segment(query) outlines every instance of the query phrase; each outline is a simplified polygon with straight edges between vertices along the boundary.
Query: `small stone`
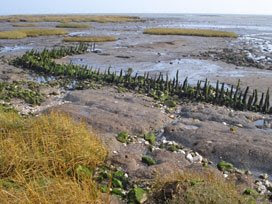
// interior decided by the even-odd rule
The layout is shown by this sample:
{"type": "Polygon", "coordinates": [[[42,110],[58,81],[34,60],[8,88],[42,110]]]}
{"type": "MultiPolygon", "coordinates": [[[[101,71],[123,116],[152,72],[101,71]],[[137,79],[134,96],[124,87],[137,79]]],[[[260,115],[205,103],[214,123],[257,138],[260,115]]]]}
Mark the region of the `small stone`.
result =
{"type": "Polygon", "coordinates": [[[243,125],[242,124],[238,124],[235,126],[242,128],[243,128],[243,125]]]}
{"type": "Polygon", "coordinates": [[[224,178],[227,178],[228,176],[228,174],[223,174],[224,178]]]}
{"type": "Polygon", "coordinates": [[[144,142],[145,145],[149,145],[149,142],[147,141],[144,142]]]}
{"type": "Polygon", "coordinates": [[[196,155],[198,156],[193,157],[193,162],[197,163],[201,163],[203,159],[204,158],[200,155],[196,155]]]}
{"type": "Polygon", "coordinates": [[[269,188],[272,188],[272,183],[270,181],[266,180],[265,179],[264,184],[265,186],[269,188]]]}
{"type": "Polygon", "coordinates": [[[257,189],[260,194],[262,195],[266,193],[267,189],[265,185],[261,184],[262,185],[259,185],[257,189]]]}
{"type": "Polygon", "coordinates": [[[113,154],[118,154],[118,152],[117,151],[113,151],[113,154]]]}
{"type": "Polygon", "coordinates": [[[252,172],[248,170],[246,170],[245,173],[247,175],[252,175],[252,172]]]}
{"type": "Polygon", "coordinates": [[[227,126],[227,123],[226,122],[222,122],[223,125],[227,126]]]}
{"type": "Polygon", "coordinates": [[[188,155],[187,153],[186,159],[192,163],[194,162],[193,156],[189,153],[188,155]]]}
{"type": "Polygon", "coordinates": [[[264,173],[266,174],[262,174],[258,177],[265,180],[269,179],[268,178],[268,174],[264,173]]]}
{"type": "Polygon", "coordinates": [[[186,154],[184,150],[178,150],[178,152],[185,155],[186,154]]]}
{"type": "Polygon", "coordinates": [[[170,115],[169,118],[174,119],[176,117],[174,115],[170,115]]]}

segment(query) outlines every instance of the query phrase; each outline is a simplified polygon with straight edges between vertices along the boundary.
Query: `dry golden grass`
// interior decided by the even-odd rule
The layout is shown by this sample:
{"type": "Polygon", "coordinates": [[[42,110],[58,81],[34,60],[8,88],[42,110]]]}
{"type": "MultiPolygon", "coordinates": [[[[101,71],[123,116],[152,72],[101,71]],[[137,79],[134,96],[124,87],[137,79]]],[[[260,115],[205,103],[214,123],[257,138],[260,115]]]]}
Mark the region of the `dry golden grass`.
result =
{"type": "Polygon", "coordinates": [[[78,177],[78,167],[83,166],[91,170],[104,163],[107,153],[104,147],[94,134],[90,132],[84,123],[76,123],[66,115],[58,113],[52,113],[34,118],[23,119],[14,112],[4,112],[0,109],[0,203],[97,203],[101,202],[99,190],[90,175],[86,176],[78,177]]]}
{"type": "Polygon", "coordinates": [[[64,35],[68,33],[66,30],[62,29],[19,29],[21,30],[4,31],[0,32],[0,39],[20,39],[28,37],[48,36],[53,35],[64,35]]]}
{"type": "Polygon", "coordinates": [[[1,31],[0,34],[0,39],[19,39],[26,38],[27,36],[27,34],[16,30],[17,31],[1,31]]]}
{"type": "Polygon", "coordinates": [[[16,27],[36,27],[37,25],[36,24],[26,23],[21,24],[23,23],[19,24],[14,24],[11,26],[16,27]]]}
{"type": "Polygon", "coordinates": [[[4,16],[0,17],[0,21],[9,22],[93,22],[106,23],[127,22],[135,22],[140,21],[140,17],[126,16],[119,16],[109,15],[105,16],[83,15],[31,15],[16,15],[14,16],[4,16]]]}
{"type": "Polygon", "coordinates": [[[66,30],[62,29],[28,29],[26,30],[22,30],[20,31],[26,33],[28,37],[46,36],[55,35],[64,35],[68,33],[66,30]]]}
{"type": "Polygon", "coordinates": [[[159,178],[157,179],[153,189],[154,193],[152,196],[152,203],[203,203],[203,204],[207,203],[238,204],[251,203],[255,203],[254,199],[250,197],[246,197],[241,194],[234,184],[215,174],[210,171],[204,172],[188,172],[178,173],[159,178]]]}
{"type": "Polygon", "coordinates": [[[236,33],[232,32],[220,31],[216,30],[198,29],[190,29],[172,28],[150,28],[144,30],[144,34],[159,35],[182,35],[193,36],[212,37],[226,37],[237,38],[238,36],[236,33]]]}
{"type": "Polygon", "coordinates": [[[111,36],[78,36],[76,37],[68,37],[64,38],[64,41],[67,42],[107,42],[116,41],[116,38],[111,36]]]}
{"type": "Polygon", "coordinates": [[[62,23],[58,25],[55,27],[60,28],[80,28],[78,29],[90,28],[91,26],[86,24],[72,23],[62,23]]]}

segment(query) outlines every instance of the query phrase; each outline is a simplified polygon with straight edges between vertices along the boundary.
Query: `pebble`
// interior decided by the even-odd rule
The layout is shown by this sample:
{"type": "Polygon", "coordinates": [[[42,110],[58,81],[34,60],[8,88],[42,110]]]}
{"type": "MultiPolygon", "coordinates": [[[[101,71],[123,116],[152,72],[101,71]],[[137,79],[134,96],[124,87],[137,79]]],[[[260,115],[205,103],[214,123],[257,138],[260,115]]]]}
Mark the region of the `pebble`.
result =
{"type": "Polygon", "coordinates": [[[174,115],[170,115],[169,118],[174,119],[176,117],[174,115]]]}
{"type": "Polygon", "coordinates": [[[194,162],[194,159],[192,155],[191,154],[187,154],[186,159],[192,163],[194,162]]]}
{"type": "Polygon", "coordinates": [[[197,156],[193,157],[193,162],[197,163],[201,163],[203,159],[204,158],[200,155],[195,155],[197,156]]]}
{"type": "Polygon", "coordinates": [[[178,150],[178,152],[185,155],[186,154],[184,150],[178,150]]]}
{"type": "Polygon", "coordinates": [[[242,124],[238,124],[235,126],[242,128],[243,128],[243,125],[242,124]]]}
{"type": "Polygon", "coordinates": [[[261,195],[265,194],[267,190],[265,185],[261,184],[262,185],[259,185],[257,189],[258,191],[261,195]]]}
{"type": "Polygon", "coordinates": [[[228,176],[228,174],[223,174],[224,178],[227,178],[228,176]]]}
{"type": "Polygon", "coordinates": [[[222,124],[226,126],[228,124],[226,122],[222,122],[222,124]]]}
{"type": "Polygon", "coordinates": [[[266,174],[262,174],[258,177],[265,180],[268,179],[268,174],[264,173],[266,174]]]}
{"type": "Polygon", "coordinates": [[[118,152],[117,151],[113,151],[114,154],[118,154],[118,152]]]}
{"type": "Polygon", "coordinates": [[[145,145],[149,145],[149,142],[147,141],[144,142],[145,145]]]}

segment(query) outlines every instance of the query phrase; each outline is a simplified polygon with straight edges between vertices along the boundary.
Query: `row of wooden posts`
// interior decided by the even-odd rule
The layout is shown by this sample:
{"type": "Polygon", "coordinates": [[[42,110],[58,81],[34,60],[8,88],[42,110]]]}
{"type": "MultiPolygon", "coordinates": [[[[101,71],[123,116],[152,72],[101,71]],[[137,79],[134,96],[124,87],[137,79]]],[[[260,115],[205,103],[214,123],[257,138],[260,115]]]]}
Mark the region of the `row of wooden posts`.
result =
{"type": "Polygon", "coordinates": [[[122,87],[151,95],[157,99],[164,100],[167,98],[177,98],[184,101],[203,101],[209,103],[227,106],[237,110],[247,110],[266,113],[272,113],[272,107],[270,107],[270,102],[269,89],[264,93],[259,94],[256,88],[251,94],[248,86],[244,91],[240,88],[240,79],[236,86],[226,87],[226,85],[217,81],[216,86],[212,86],[208,80],[202,81],[199,80],[196,86],[189,85],[187,77],[183,82],[179,80],[179,70],[176,74],[176,77],[172,79],[167,75],[160,73],[156,76],[151,76],[150,73],[146,73],[142,76],[133,73],[133,69],[129,69],[126,71],[122,70],[118,73],[109,69],[102,72],[98,69],[91,69],[86,66],[70,64],[58,64],[53,60],[69,55],[82,54],[88,52],[88,46],[84,44],[79,44],[78,46],[72,47],[63,47],[50,50],[46,49],[41,52],[35,51],[34,50],[27,52],[22,56],[14,60],[13,64],[25,68],[33,70],[40,73],[56,76],[63,76],[78,80],[90,80],[102,83],[113,84],[122,87]]]}

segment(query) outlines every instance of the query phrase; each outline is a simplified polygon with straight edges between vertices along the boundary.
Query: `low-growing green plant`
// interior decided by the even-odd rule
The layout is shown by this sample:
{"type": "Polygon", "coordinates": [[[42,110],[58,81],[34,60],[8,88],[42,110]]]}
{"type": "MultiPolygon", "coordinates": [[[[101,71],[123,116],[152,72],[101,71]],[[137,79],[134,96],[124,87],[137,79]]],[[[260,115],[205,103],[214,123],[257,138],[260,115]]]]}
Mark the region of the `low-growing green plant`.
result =
{"type": "Polygon", "coordinates": [[[111,36],[77,36],[73,37],[65,37],[64,40],[66,42],[107,42],[116,41],[116,38],[111,36]]]}
{"type": "Polygon", "coordinates": [[[224,161],[222,161],[217,164],[217,168],[221,171],[232,171],[234,167],[233,166],[232,164],[224,161]]]}
{"type": "Polygon", "coordinates": [[[138,187],[136,187],[132,189],[129,193],[129,203],[141,204],[145,202],[146,201],[148,197],[147,196],[147,191],[142,188],[138,187]]]}
{"type": "Polygon", "coordinates": [[[42,101],[43,103],[44,98],[45,98],[43,94],[41,94],[39,90],[39,86],[33,82],[22,82],[18,81],[20,82],[0,82],[0,100],[4,100],[4,101],[8,102],[12,99],[16,98],[24,100],[27,103],[34,105],[40,105],[42,101]]]}
{"type": "Polygon", "coordinates": [[[143,156],[142,158],[142,162],[148,165],[148,166],[155,165],[157,163],[152,157],[148,156],[143,156]]]}
{"type": "Polygon", "coordinates": [[[120,132],[117,136],[116,138],[119,142],[123,143],[127,143],[129,138],[129,137],[128,133],[123,131],[124,132],[120,132]]]}
{"type": "Polygon", "coordinates": [[[174,100],[171,100],[169,99],[167,100],[163,103],[167,106],[171,108],[175,108],[177,104],[176,103],[174,100]]]}
{"type": "Polygon", "coordinates": [[[154,145],[156,141],[156,135],[154,133],[150,132],[148,134],[147,132],[144,136],[144,139],[150,143],[150,144],[154,145]]]}
{"type": "Polygon", "coordinates": [[[174,28],[150,28],[144,30],[144,34],[159,35],[186,35],[193,36],[212,37],[224,37],[237,38],[238,36],[237,34],[233,32],[229,32],[216,30],[198,29],[192,29],[174,28]]]}

